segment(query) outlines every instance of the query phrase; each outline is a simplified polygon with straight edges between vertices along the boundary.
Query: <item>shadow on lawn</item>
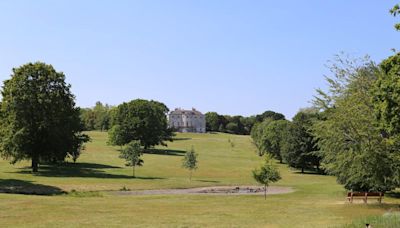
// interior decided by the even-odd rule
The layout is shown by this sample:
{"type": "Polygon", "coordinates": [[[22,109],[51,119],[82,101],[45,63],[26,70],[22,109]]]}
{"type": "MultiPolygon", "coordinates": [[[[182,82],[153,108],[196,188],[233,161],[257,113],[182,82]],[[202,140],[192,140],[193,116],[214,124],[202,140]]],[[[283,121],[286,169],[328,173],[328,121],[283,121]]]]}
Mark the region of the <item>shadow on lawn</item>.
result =
{"type": "MultiPolygon", "coordinates": [[[[108,173],[100,169],[121,169],[121,167],[92,163],[64,163],[66,164],[54,165],[41,165],[39,168],[39,172],[34,174],[35,176],[52,177],[76,177],[99,178],[122,179],[133,179],[132,176],[128,175],[116,174],[108,173]]],[[[32,173],[29,167],[26,167],[16,173],[28,174],[32,174],[32,173]]],[[[165,179],[158,177],[137,177],[135,179],[165,179]]]]}
{"type": "Polygon", "coordinates": [[[220,183],[220,181],[210,180],[196,180],[196,181],[208,183],[220,183]]]}
{"type": "Polygon", "coordinates": [[[396,191],[391,191],[393,192],[389,192],[385,193],[386,195],[393,198],[398,198],[396,199],[400,198],[400,192],[396,191]]]}
{"type": "Polygon", "coordinates": [[[193,139],[191,138],[185,137],[187,138],[173,138],[174,141],[189,140],[193,139]]]}
{"type": "Polygon", "coordinates": [[[22,194],[33,195],[59,195],[65,193],[64,191],[63,191],[59,188],[51,186],[39,184],[33,184],[32,181],[21,180],[13,179],[0,179],[0,193],[22,194]]]}
{"type": "Polygon", "coordinates": [[[164,155],[177,156],[185,156],[183,155],[187,152],[186,151],[178,150],[162,149],[147,149],[145,152],[145,153],[150,154],[164,155]]]}
{"type": "Polygon", "coordinates": [[[292,172],[295,174],[309,175],[313,175],[322,176],[326,175],[326,174],[320,171],[310,170],[304,170],[303,174],[301,171],[297,170],[292,172]]]}

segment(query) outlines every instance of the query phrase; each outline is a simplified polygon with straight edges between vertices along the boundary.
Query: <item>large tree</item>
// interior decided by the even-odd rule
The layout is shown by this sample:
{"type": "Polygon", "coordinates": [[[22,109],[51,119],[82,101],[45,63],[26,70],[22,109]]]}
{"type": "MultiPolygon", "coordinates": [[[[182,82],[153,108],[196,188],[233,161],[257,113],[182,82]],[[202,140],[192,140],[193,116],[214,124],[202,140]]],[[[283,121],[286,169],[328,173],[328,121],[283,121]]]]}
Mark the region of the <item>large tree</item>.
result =
{"type": "Polygon", "coordinates": [[[37,173],[39,163],[44,162],[59,162],[64,160],[68,155],[75,159],[79,156],[83,143],[89,140],[88,136],[81,133],[83,125],[80,119],[80,112],[79,108],[75,107],[74,97],[70,90],[70,85],[65,82],[65,74],[58,72],[51,66],[40,62],[30,63],[14,69],[10,79],[4,81],[2,92],[2,100],[0,108],[0,152],[3,157],[11,160],[11,163],[29,159],[32,161],[32,171],[37,173]]]}
{"type": "MultiPolygon", "coordinates": [[[[144,149],[157,145],[166,145],[164,141],[172,141],[172,135],[173,137],[172,129],[168,128],[168,125],[166,115],[169,110],[164,104],[153,100],[149,101],[141,99],[137,99],[126,103],[119,105],[113,114],[113,124],[118,125],[118,130],[114,130],[109,133],[113,133],[109,137],[118,138],[118,143],[114,143],[117,144],[124,145],[134,140],[139,140],[144,149]]],[[[110,138],[111,145],[115,141],[111,138],[110,138]]]]}
{"type": "Polygon", "coordinates": [[[251,135],[255,144],[258,149],[259,155],[261,156],[267,153],[271,154],[275,158],[279,160],[282,164],[283,160],[281,153],[281,149],[283,140],[285,136],[287,127],[290,122],[286,120],[280,119],[281,120],[266,119],[261,123],[257,124],[253,127],[251,135]]]}
{"type": "Polygon", "coordinates": [[[265,120],[265,119],[280,120],[284,120],[285,118],[285,116],[283,114],[268,110],[263,113],[259,115],[255,115],[257,116],[255,117],[258,122],[261,122],[265,120]]]}
{"type": "Polygon", "coordinates": [[[314,126],[314,134],[318,139],[318,143],[323,160],[324,167],[327,172],[336,176],[339,183],[343,184],[346,189],[357,191],[385,191],[393,189],[399,185],[399,165],[400,159],[395,139],[389,140],[383,137],[374,112],[374,105],[372,102],[372,92],[378,76],[381,73],[374,63],[367,60],[360,62],[338,58],[338,63],[331,66],[335,77],[327,78],[330,85],[328,92],[320,91],[316,103],[324,112],[323,120],[317,122],[314,126]]]}
{"type": "Polygon", "coordinates": [[[319,170],[320,163],[320,159],[318,155],[318,149],[315,138],[311,133],[311,129],[313,125],[313,123],[319,119],[319,114],[316,112],[312,112],[309,110],[302,110],[295,115],[292,122],[287,125],[286,132],[282,138],[281,149],[281,154],[285,162],[291,167],[300,168],[303,174],[305,168],[311,168],[315,167],[319,170]]]}
{"type": "Polygon", "coordinates": [[[215,112],[207,112],[205,115],[206,123],[206,127],[207,131],[218,131],[219,129],[220,124],[221,124],[220,120],[220,116],[215,112]]]}

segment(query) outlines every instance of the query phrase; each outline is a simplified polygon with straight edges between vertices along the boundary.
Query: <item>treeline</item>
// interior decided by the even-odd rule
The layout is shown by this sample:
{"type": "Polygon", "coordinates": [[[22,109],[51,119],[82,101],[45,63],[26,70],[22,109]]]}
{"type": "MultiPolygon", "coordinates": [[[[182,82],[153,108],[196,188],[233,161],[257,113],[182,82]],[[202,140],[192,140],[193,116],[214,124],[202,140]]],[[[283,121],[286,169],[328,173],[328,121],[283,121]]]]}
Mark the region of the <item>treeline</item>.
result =
{"type": "Polygon", "coordinates": [[[91,108],[82,108],[80,114],[82,122],[83,122],[84,128],[86,131],[97,130],[104,131],[108,131],[112,125],[112,111],[113,107],[107,104],[104,104],[99,101],[97,102],[96,102],[95,106],[91,108]]]}
{"type": "Polygon", "coordinates": [[[272,111],[267,111],[261,114],[248,117],[239,116],[221,115],[215,112],[208,112],[205,114],[206,122],[206,130],[209,132],[222,132],[234,134],[249,135],[252,129],[255,124],[261,122],[266,119],[280,120],[284,120],[286,118],[283,114],[272,111]]]}
{"type": "MultiPolygon", "coordinates": [[[[222,132],[234,134],[249,135],[252,129],[255,124],[261,122],[266,119],[280,120],[284,120],[286,118],[283,114],[272,111],[267,111],[261,114],[248,117],[239,116],[221,115],[215,112],[208,112],[205,114],[206,122],[206,130],[209,132],[222,132]]],[[[103,131],[108,131],[115,124],[114,122],[118,107],[111,106],[107,104],[97,101],[94,107],[81,109],[81,117],[84,127],[86,131],[96,130],[103,131]]]]}
{"type": "Polygon", "coordinates": [[[377,65],[367,57],[360,59],[350,59],[346,56],[337,56],[330,68],[332,76],[327,78],[329,87],[326,91],[318,90],[313,103],[313,108],[305,109],[298,112],[292,121],[267,119],[253,126],[251,135],[260,155],[267,153],[272,155],[282,163],[287,163],[290,167],[299,168],[303,170],[310,169],[321,171],[336,176],[339,183],[344,185],[346,189],[356,191],[388,191],[400,187],[400,53],[396,53],[377,65]]]}

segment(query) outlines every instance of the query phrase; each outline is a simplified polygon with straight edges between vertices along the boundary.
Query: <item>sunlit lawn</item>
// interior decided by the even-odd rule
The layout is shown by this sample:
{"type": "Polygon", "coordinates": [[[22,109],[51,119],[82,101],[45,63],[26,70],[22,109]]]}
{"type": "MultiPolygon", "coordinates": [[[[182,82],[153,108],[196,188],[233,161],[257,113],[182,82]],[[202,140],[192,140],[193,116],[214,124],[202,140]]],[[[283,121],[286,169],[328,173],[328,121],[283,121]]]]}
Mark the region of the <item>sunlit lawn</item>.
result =
{"type": "MultiPolygon", "coordinates": [[[[117,196],[104,192],[97,194],[78,197],[69,195],[43,196],[8,194],[0,194],[0,227],[17,226],[34,227],[40,226],[47,227],[108,226],[197,227],[209,226],[230,227],[324,227],[344,224],[369,215],[380,215],[390,210],[397,210],[400,199],[385,198],[383,205],[373,204],[368,205],[358,204],[350,205],[345,203],[345,190],[336,183],[334,177],[310,174],[300,174],[295,170],[290,170],[284,165],[279,165],[283,179],[275,185],[289,186],[295,189],[294,193],[268,196],[266,201],[262,196],[220,196],[186,195],[136,196],[117,196]]],[[[77,164],[64,166],[57,169],[43,166],[39,175],[32,175],[26,167],[30,163],[19,163],[13,166],[4,161],[0,161],[0,188],[17,182],[32,187],[38,186],[44,189],[58,189],[62,191],[91,191],[118,190],[124,187],[132,189],[183,188],[199,186],[230,185],[256,185],[251,176],[251,170],[258,166],[262,160],[255,153],[249,137],[224,134],[177,134],[178,139],[165,148],[160,147],[156,154],[144,154],[144,166],[136,170],[137,178],[131,178],[131,167],[124,167],[124,161],[118,158],[118,147],[111,147],[106,145],[107,134],[100,132],[90,132],[93,141],[87,145],[87,149],[79,159],[77,164]],[[188,181],[188,172],[181,167],[181,163],[183,152],[193,147],[199,154],[199,168],[194,174],[192,182],[188,181]],[[234,141],[235,147],[231,149],[229,139],[234,141]]]]}

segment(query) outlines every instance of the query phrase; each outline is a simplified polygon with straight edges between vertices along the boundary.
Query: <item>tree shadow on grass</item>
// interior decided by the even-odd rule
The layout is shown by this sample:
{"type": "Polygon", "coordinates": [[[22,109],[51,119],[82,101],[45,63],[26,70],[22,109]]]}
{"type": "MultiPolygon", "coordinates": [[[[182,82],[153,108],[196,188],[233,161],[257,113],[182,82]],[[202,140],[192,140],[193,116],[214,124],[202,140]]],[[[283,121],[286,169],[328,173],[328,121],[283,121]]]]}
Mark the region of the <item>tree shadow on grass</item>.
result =
{"type": "Polygon", "coordinates": [[[187,152],[186,151],[178,150],[162,149],[149,149],[145,151],[145,153],[150,154],[164,155],[175,156],[185,156],[183,155],[187,152]]]}
{"type": "Polygon", "coordinates": [[[385,193],[387,197],[388,196],[392,198],[396,198],[399,199],[400,197],[400,192],[396,191],[391,191],[393,192],[389,192],[385,193]]]}
{"type": "Polygon", "coordinates": [[[306,170],[302,173],[301,171],[297,171],[297,170],[292,172],[295,174],[308,175],[326,176],[326,174],[324,173],[319,172],[315,171],[306,170]]]}
{"type": "MultiPolygon", "coordinates": [[[[52,165],[41,165],[38,172],[34,174],[35,176],[52,177],[77,177],[92,178],[115,179],[133,179],[131,175],[116,174],[108,173],[101,169],[121,169],[121,167],[92,163],[64,163],[66,164],[52,165]]],[[[24,168],[20,168],[22,169],[16,173],[27,174],[33,174],[28,166],[24,168]]],[[[158,177],[136,177],[136,179],[165,179],[158,177]]]]}
{"type": "Polygon", "coordinates": [[[174,141],[187,140],[191,140],[192,138],[187,137],[183,137],[181,138],[173,138],[174,141]]]}
{"type": "Polygon", "coordinates": [[[196,181],[208,183],[220,183],[220,181],[210,180],[196,180],[196,181]]]}
{"type": "Polygon", "coordinates": [[[63,191],[59,188],[52,186],[45,185],[39,184],[35,184],[31,181],[12,179],[0,179],[0,193],[22,194],[33,195],[59,195],[65,193],[64,191],[63,191]]]}

